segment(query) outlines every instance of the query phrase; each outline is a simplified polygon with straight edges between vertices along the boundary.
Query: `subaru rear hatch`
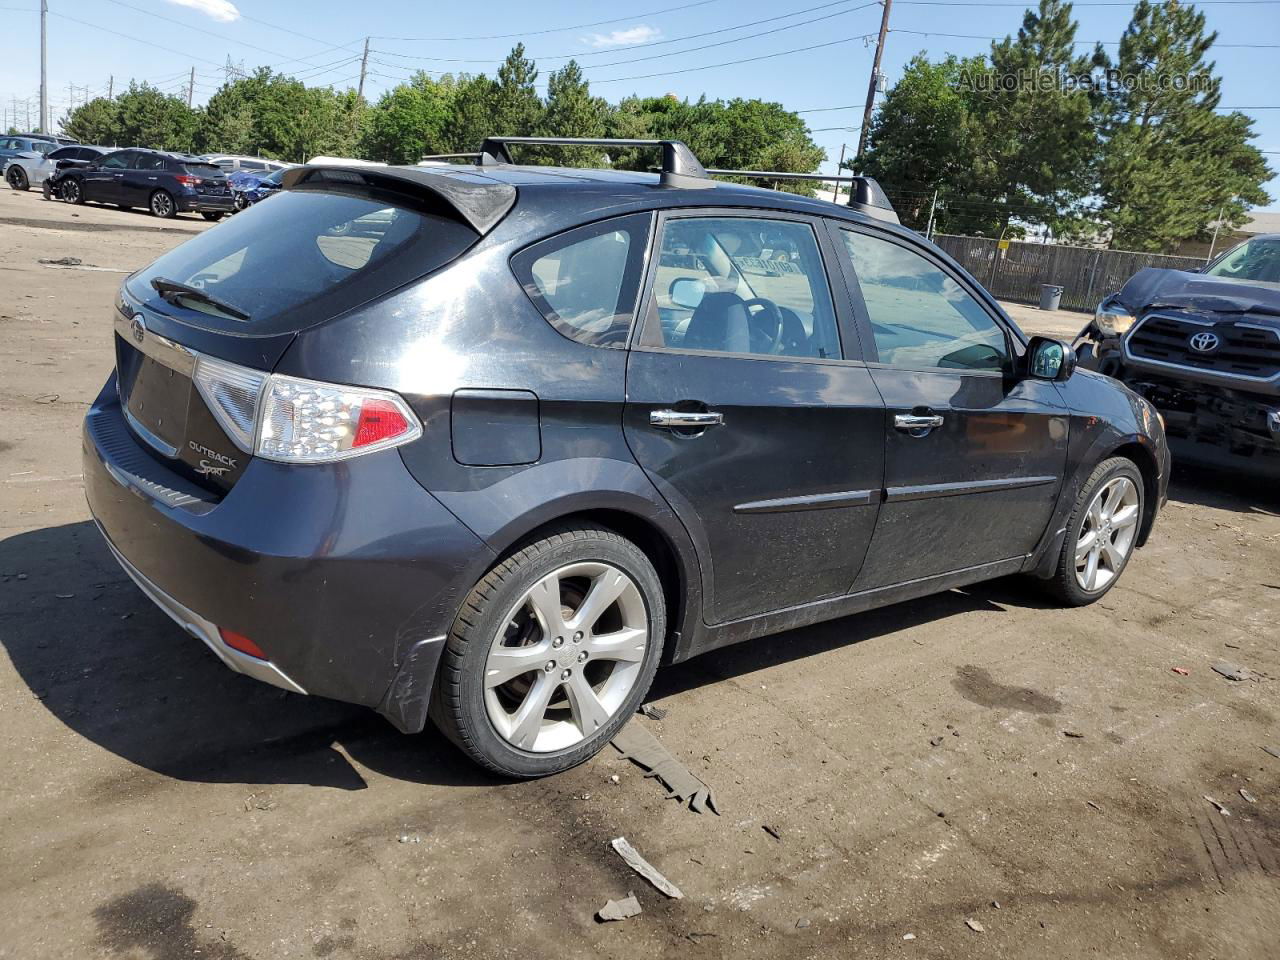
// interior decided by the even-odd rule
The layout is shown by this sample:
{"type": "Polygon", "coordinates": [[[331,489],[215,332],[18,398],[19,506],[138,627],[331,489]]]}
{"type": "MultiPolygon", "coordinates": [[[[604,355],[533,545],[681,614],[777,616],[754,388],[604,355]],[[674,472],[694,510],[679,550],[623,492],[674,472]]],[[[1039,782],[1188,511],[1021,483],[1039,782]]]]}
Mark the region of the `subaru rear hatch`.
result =
{"type": "Polygon", "coordinates": [[[125,280],[114,318],[118,391],[130,429],[153,453],[189,479],[218,495],[233,486],[254,454],[260,404],[268,376],[299,331],[346,314],[448,264],[469,249],[514,204],[515,189],[480,177],[425,173],[414,168],[307,168],[289,171],[285,189],[271,204],[255,206],[183,244],[125,280]]]}

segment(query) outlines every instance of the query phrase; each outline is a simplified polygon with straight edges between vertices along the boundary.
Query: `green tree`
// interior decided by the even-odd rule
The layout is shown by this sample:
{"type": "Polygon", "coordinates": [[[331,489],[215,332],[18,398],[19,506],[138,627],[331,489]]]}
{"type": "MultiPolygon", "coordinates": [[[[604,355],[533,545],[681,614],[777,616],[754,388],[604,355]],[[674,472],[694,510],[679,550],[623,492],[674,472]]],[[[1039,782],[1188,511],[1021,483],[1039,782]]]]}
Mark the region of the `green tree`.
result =
{"type": "Polygon", "coordinates": [[[440,152],[469,152],[477,150],[485,137],[501,132],[495,128],[492,113],[496,84],[485,75],[463,75],[458,77],[456,90],[452,104],[452,111],[444,126],[445,150],[440,152]]]}
{"type": "MultiPolygon", "coordinates": [[[[974,107],[977,94],[965,88],[967,79],[987,76],[987,64],[981,56],[962,60],[952,56],[939,63],[930,62],[922,52],[908,63],[900,80],[890,89],[874,118],[868,138],[869,147],[860,171],[876,178],[887,189],[903,223],[921,230],[926,224],[935,191],[958,200],[975,194],[973,155],[978,132],[974,126],[974,107]]],[[[985,214],[973,220],[964,211],[977,208],[957,202],[957,213],[947,228],[963,232],[989,228],[990,217],[985,214]]]]}
{"type": "Polygon", "coordinates": [[[1214,74],[1215,64],[1206,59],[1217,35],[1205,32],[1205,17],[1192,6],[1170,3],[1157,5],[1140,0],[1122,37],[1116,63],[1101,61],[1121,81],[1112,85],[1105,106],[1106,145],[1102,157],[1099,188],[1105,216],[1112,224],[1112,245],[1120,248],[1156,251],[1170,249],[1186,238],[1206,239],[1221,210],[1225,224],[1240,226],[1249,206],[1269,202],[1261,185],[1274,176],[1253,141],[1252,120],[1241,113],[1219,114],[1220,78],[1214,74]]]}
{"type": "Polygon", "coordinates": [[[62,121],[61,126],[65,135],[72,137],[84,143],[108,146],[120,143],[119,134],[119,113],[116,100],[103,97],[98,97],[68,112],[62,121]]]}
{"type": "Polygon", "coordinates": [[[496,80],[492,88],[490,106],[492,128],[489,132],[497,135],[524,136],[535,134],[541,125],[543,105],[535,89],[538,71],[533,61],[526,58],[523,44],[518,43],[498,69],[496,80]]]}
{"type": "MultiPolygon", "coordinates": [[[[561,70],[552,72],[548,79],[548,94],[541,122],[541,133],[548,136],[598,138],[604,136],[609,107],[605,100],[591,95],[589,85],[576,61],[571,59],[561,70]]],[[[605,154],[600,148],[575,147],[571,148],[557,148],[549,154],[558,165],[597,167],[605,163],[605,154]]]]}
{"type": "Polygon", "coordinates": [[[139,84],[131,81],[129,88],[118,97],[115,104],[117,120],[115,140],[122,145],[177,151],[190,151],[194,149],[200,114],[187,106],[182,98],[165,94],[146,83],[139,84]]]}
{"type": "Polygon", "coordinates": [[[417,72],[407,81],[385,92],[368,112],[359,146],[361,157],[397,164],[414,164],[425,154],[447,152],[445,131],[453,110],[457,87],[451,75],[436,81],[424,72],[417,72]]]}

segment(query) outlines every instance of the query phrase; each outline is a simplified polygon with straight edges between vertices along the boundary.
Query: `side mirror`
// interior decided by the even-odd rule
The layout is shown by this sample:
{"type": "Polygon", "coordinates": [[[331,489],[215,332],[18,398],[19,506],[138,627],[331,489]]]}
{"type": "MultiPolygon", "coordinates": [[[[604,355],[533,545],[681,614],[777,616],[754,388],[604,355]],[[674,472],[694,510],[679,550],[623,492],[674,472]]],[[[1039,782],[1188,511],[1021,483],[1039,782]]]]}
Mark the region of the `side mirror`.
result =
{"type": "Polygon", "coordinates": [[[1063,382],[1070,378],[1077,366],[1077,358],[1074,350],[1066,341],[1037,336],[1030,339],[1025,357],[1027,377],[1054,382],[1063,382]]]}
{"type": "Polygon", "coordinates": [[[669,295],[671,300],[675,305],[695,310],[701,303],[706,291],[705,287],[700,279],[688,277],[681,277],[673,280],[669,287],[669,295]]]}

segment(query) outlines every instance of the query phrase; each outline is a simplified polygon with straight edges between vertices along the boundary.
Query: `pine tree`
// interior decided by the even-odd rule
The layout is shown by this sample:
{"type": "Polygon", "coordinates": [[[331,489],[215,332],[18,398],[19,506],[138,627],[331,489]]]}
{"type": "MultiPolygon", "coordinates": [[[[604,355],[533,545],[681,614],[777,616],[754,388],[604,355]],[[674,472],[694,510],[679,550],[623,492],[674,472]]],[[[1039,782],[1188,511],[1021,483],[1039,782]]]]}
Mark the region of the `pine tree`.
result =
{"type": "Polygon", "coordinates": [[[1139,0],[1121,41],[1116,64],[1104,63],[1116,81],[1104,107],[1106,144],[1101,164],[1100,189],[1105,214],[1113,226],[1113,247],[1154,251],[1174,249],[1180,241],[1193,238],[1206,239],[1221,211],[1225,223],[1236,227],[1244,222],[1249,205],[1269,202],[1261,185],[1273,176],[1259,150],[1253,144],[1252,120],[1240,113],[1219,114],[1221,79],[1214,74],[1216,64],[1206,59],[1217,35],[1205,32],[1205,17],[1192,6],[1170,3],[1158,5],[1139,0]]]}
{"type": "Polygon", "coordinates": [[[1094,166],[1099,146],[1093,98],[1074,81],[1090,73],[1091,59],[1075,53],[1076,22],[1071,18],[1072,4],[1053,0],[1040,0],[1037,10],[1027,10],[1016,38],[1008,37],[992,45],[990,59],[993,78],[1016,78],[1015,90],[1007,91],[1001,85],[981,96],[976,104],[976,188],[991,200],[1006,207],[998,216],[1002,228],[1012,218],[1041,221],[1062,230],[1081,214],[1083,201],[1092,191],[1094,166]]]}
{"type": "Polygon", "coordinates": [[[542,102],[535,89],[538,72],[534,62],[526,58],[523,43],[518,43],[498,69],[497,76],[492,92],[491,115],[492,129],[487,132],[494,135],[519,136],[533,135],[541,124],[542,102]]]}
{"type": "MultiPolygon", "coordinates": [[[[604,136],[608,107],[604,99],[590,95],[589,84],[576,61],[571,59],[561,70],[552,72],[548,79],[548,93],[541,124],[541,133],[548,136],[597,138],[604,136]]],[[[596,167],[604,165],[605,155],[600,148],[581,147],[561,148],[550,154],[558,165],[596,167]]]]}

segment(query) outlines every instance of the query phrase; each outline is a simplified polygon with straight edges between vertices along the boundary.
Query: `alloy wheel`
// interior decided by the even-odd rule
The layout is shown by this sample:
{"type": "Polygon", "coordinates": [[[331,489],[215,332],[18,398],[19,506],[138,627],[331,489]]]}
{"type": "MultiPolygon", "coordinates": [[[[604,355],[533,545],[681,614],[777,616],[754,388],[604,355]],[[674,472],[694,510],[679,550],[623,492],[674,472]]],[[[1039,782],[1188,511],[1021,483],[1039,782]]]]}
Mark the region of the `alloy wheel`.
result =
{"type": "Polygon", "coordinates": [[[152,211],[157,217],[166,218],[172,214],[173,201],[166,193],[158,192],[152,196],[151,206],[152,211]]]}
{"type": "Polygon", "coordinates": [[[1075,566],[1077,583],[1085,591],[1093,593],[1106,588],[1121,571],[1136,542],[1140,508],[1139,492],[1136,485],[1128,476],[1117,476],[1100,488],[1088,507],[1076,545],[1075,566]]]}
{"type": "Polygon", "coordinates": [[[635,581],[618,567],[598,560],[568,564],[537,580],[511,609],[492,642],[484,668],[483,693],[487,716],[495,731],[516,748],[537,753],[565,750],[583,741],[607,724],[627,699],[641,673],[651,634],[647,607],[635,581]]]}

